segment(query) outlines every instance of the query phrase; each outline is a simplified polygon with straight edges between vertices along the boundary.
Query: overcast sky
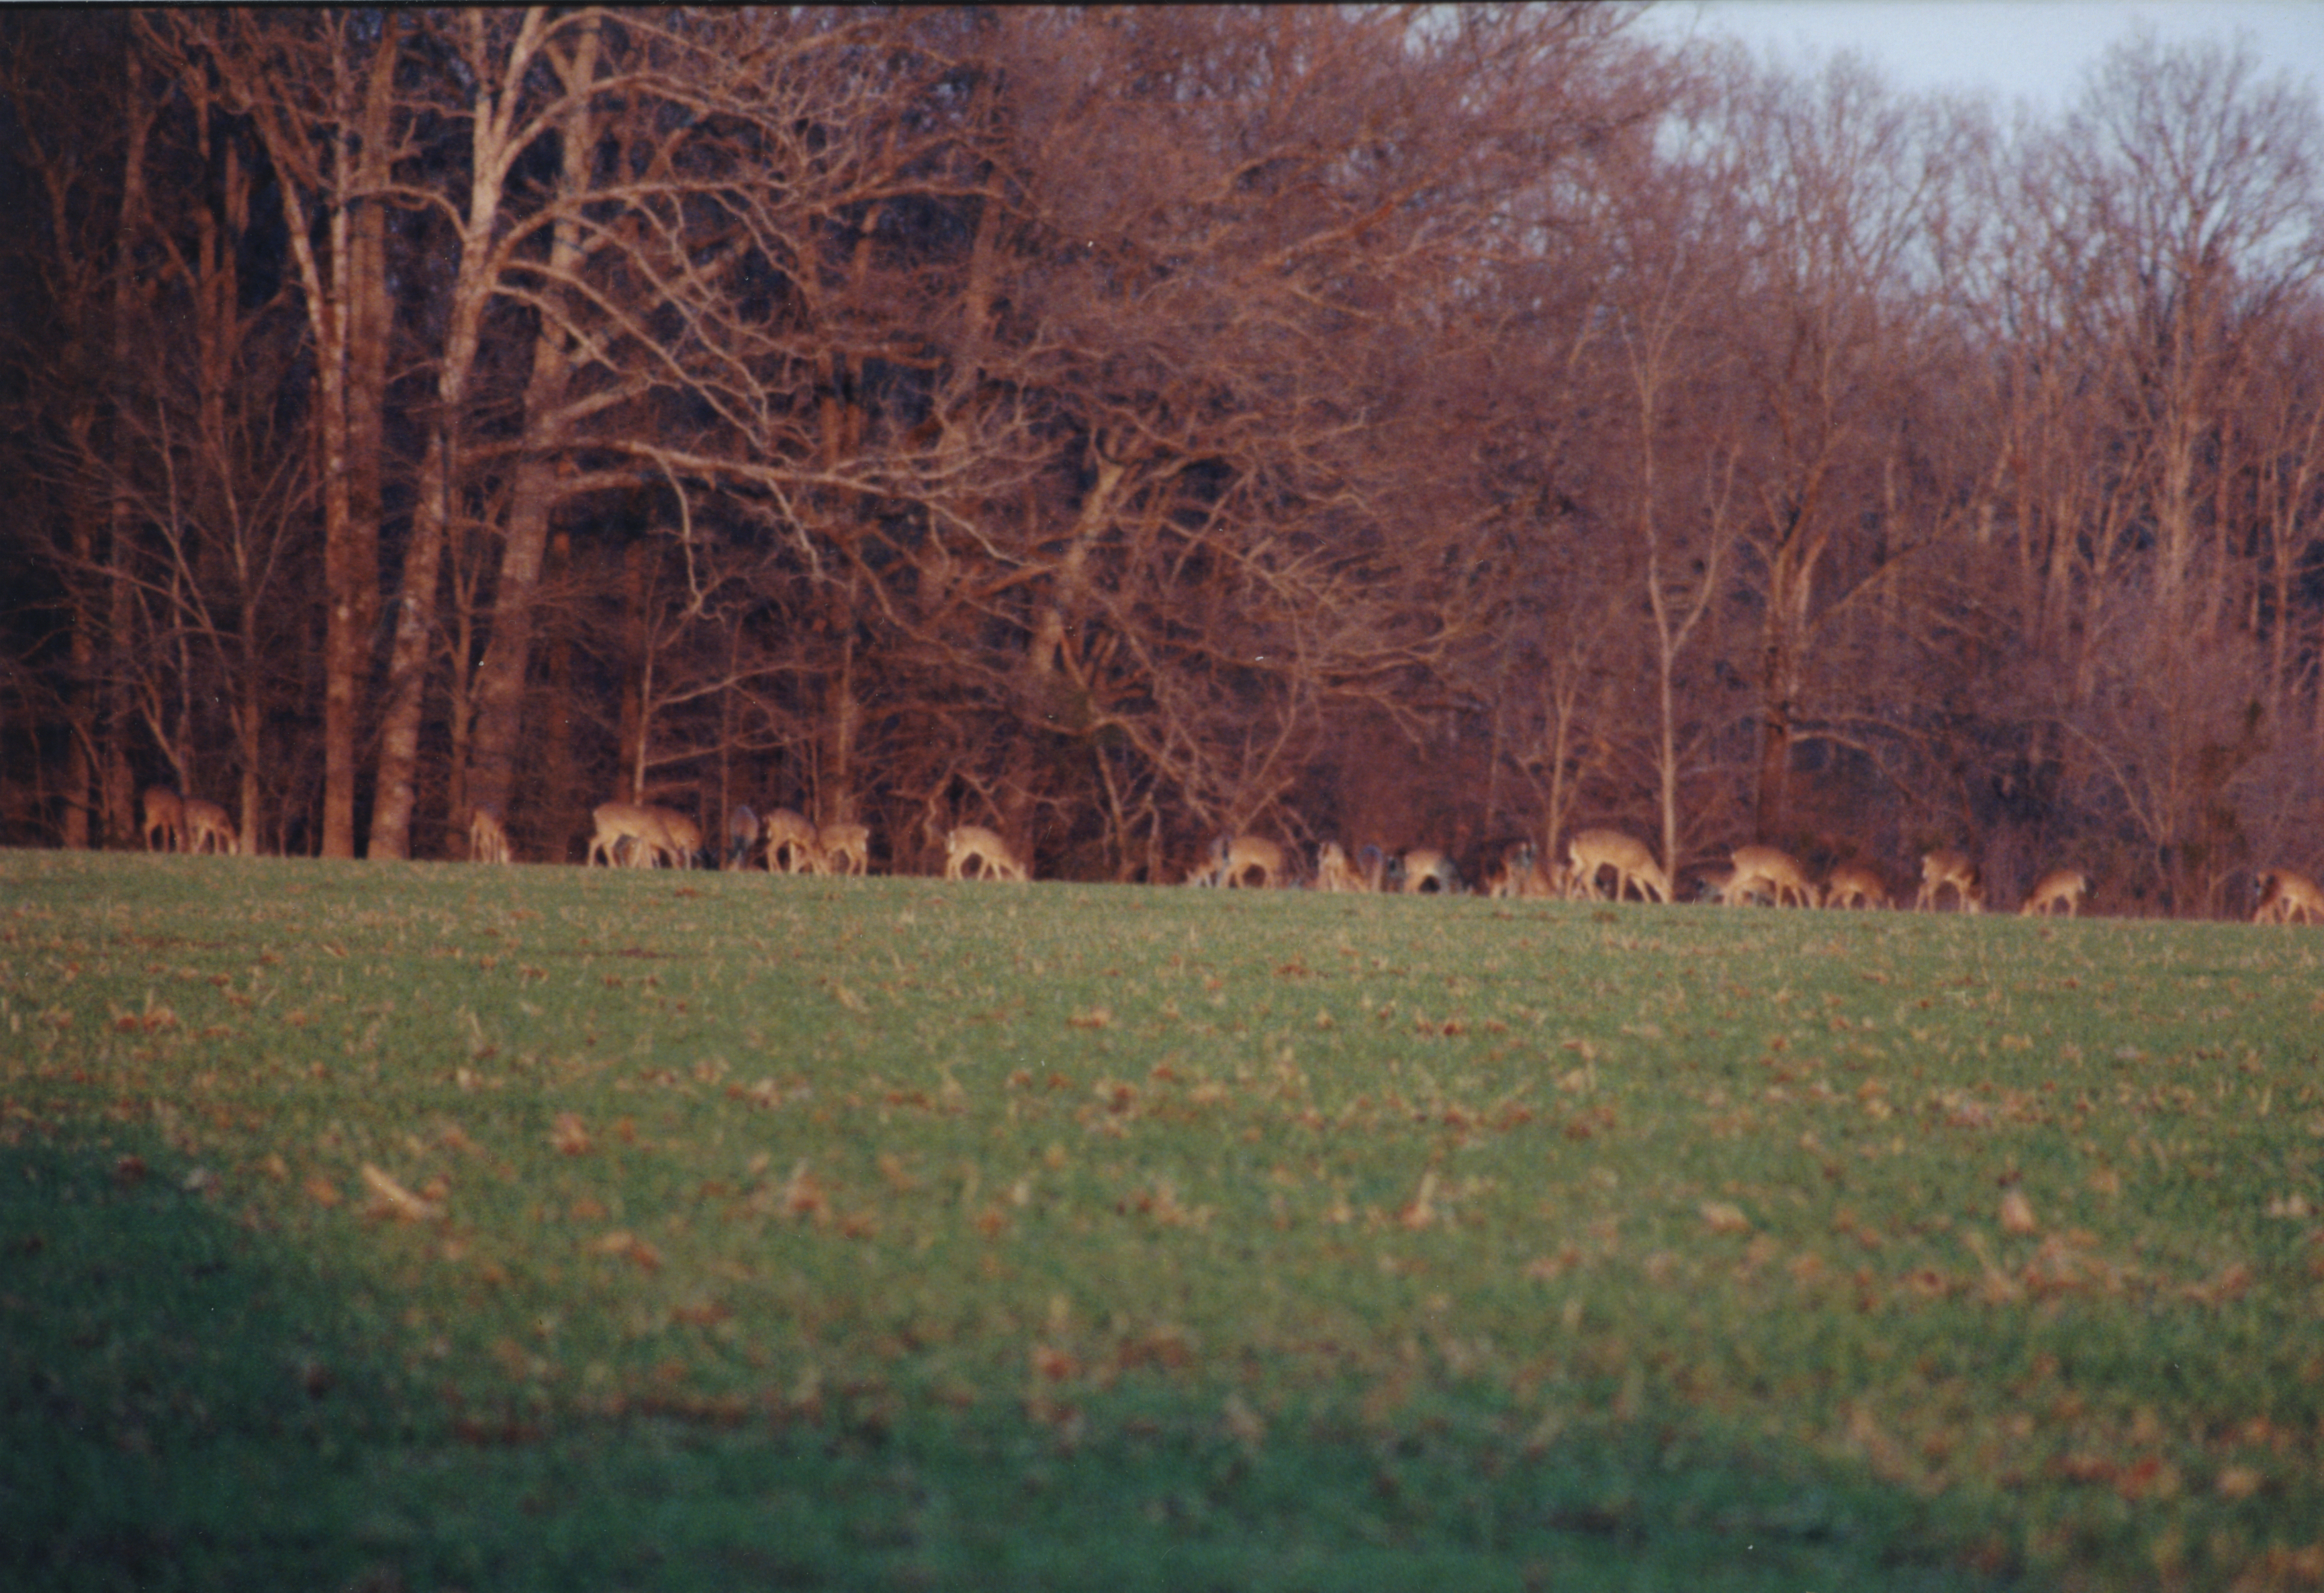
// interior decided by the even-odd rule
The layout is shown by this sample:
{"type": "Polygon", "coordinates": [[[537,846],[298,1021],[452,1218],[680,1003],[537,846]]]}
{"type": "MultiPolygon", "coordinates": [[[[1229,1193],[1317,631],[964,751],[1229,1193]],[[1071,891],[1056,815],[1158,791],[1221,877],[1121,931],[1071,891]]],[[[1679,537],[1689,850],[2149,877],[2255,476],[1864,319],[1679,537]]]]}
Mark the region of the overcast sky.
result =
{"type": "Polygon", "coordinates": [[[2079,95],[2088,67],[2143,20],[2165,41],[2210,35],[2230,43],[2238,31],[2247,33],[2264,64],[2307,78],[2311,93],[2324,92],[2324,0],[1662,0],[1650,12],[1647,25],[1678,32],[1728,33],[1799,65],[1845,48],[1868,57],[1904,88],[1991,87],[2006,101],[2023,97],[2046,116],[2056,115],[2079,95]]]}

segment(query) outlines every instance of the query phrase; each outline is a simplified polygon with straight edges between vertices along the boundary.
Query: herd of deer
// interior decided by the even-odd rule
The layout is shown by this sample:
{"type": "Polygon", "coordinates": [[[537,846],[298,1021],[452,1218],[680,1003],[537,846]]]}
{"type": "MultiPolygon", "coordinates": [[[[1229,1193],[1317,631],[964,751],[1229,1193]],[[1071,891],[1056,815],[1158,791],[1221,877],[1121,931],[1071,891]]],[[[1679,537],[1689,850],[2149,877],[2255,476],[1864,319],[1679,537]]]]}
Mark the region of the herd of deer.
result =
{"type": "MultiPolygon", "coordinates": [[[[1644,843],[1618,830],[1585,829],[1568,839],[1565,861],[1545,865],[1529,842],[1509,846],[1484,888],[1493,897],[1673,902],[1672,878],[1644,843]]],[[[770,872],[862,875],[869,871],[870,831],[855,822],[817,824],[790,808],[776,809],[763,819],[747,806],[733,809],[724,847],[712,861],[728,869],[749,868],[759,856],[770,872]]],[[[1772,845],[1734,847],[1729,869],[1702,881],[1703,898],[1729,905],[1763,901],[1777,906],[1880,908],[1892,904],[1886,884],[1876,871],[1854,863],[1835,867],[1819,888],[1796,859],[1772,845]]],[[[707,856],[700,825],[676,808],[610,800],[595,808],[586,865],[690,868],[707,856]]],[[[1464,889],[1458,870],[1443,852],[1424,847],[1392,855],[1368,844],[1352,861],[1340,843],[1319,846],[1311,888],[1326,891],[1454,894],[1464,889]]],[[[221,806],[155,787],[142,796],[146,850],[235,854],[241,849],[232,818],[221,806]]],[[[1267,837],[1231,833],[1220,836],[1185,883],[1198,887],[1275,889],[1296,884],[1284,847],[1267,837]]],[[[1030,871],[998,833],[980,825],[960,825],[945,834],[944,878],[1028,881],[1030,871]]],[[[1915,909],[1936,910],[1949,890],[1956,911],[1975,914],[1985,907],[1977,868],[1960,851],[1939,850],[1923,854],[1915,909]]],[[[2263,871],[2255,923],[2324,925],[2324,889],[2296,871],[2263,871]]],[[[2022,916],[2076,915],[2093,887],[2082,870],[2059,868],[2043,875],[2019,909],[2022,916]]],[[[475,807],[469,830],[471,861],[505,865],[514,859],[504,824],[493,807],[475,807]]]]}

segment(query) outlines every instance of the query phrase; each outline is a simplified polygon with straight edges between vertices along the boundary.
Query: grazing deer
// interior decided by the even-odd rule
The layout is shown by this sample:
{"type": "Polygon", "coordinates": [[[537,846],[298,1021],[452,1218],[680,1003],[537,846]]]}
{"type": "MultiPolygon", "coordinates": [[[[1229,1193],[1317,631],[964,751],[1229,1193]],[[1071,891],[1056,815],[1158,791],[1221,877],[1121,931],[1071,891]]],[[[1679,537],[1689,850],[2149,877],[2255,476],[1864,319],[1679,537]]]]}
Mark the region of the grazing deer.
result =
{"type": "Polygon", "coordinates": [[[1982,902],[1975,866],[1963,852],[1948,849],[1928,852],[1923,856],[1922,882],[1915,899],[1915,910],[1934,910],[1941,892],[1948,885],[1955,891],[1957,910],[1972,914],[1982,911],[1982,902]]]}
{"type": "Polygon", "coordinates": [[[2043,875],[2020,909],[2020,916],[2052,916],[2061,904],[2068,917],[2076,916],[2080,904],[2092,888],[2087,874],[2076,870],[2062,869],[2050,871],[2043,875]]]}
{"type": "Polygon", "coordinates": [[[788,808],[777,808],[766,815],[763,824],[768,870],[797,873],[812,870],[816,865],[817,837],[816,826],[801,814],[788,808]]]}
{"type": "Polygon", "coordinates": [[[610,800],[593,811],[595,832],[584,865],[594,865],[602,858],[608,867],[622,862],[622,846],[626,842],[632,847],[627,858],[630,866],[652,867],[658,859],[668,859],[671,867],[691,867],[693,853],[700,849],[699,828],[672,809],[610,800]]]}
{"type": "Polygon", "coordinates": [[[473,810],[469,832],[471,861],[485,864],[506,865],[512,861],[512,852],[503,823],[496,808],[489,805],[479,805],[473,810]]]}
{"type": "Polygon", "coordinates": [[[2263,889],[2253,923],[2273,922],[2288,925],[2297,918],[2311,925],[2324,920],[2324,891],[2310,878],[2289,870],[2273,870],[2262,873],[2263,889]]]}
{"type": "Polygon", "coordinates": [[[1191,875],[1187,883],[1230,888],[1246,887],[1251,870],[1259,872],[1259,889],[1275,889],[1286,871],[1283,850],[1273,841],[1252,835],[1222,834],[1212,844],[1209,867],[1191,875]]]}
{"type": "Polygon", "coordinates": [[[965,879],[965,867],[972,859],[978,862],[982,879],[1003,879],[1021,882],[1028,881],[1028,870],[1015,856],[1000,835],[986,827],[964,824],[950,831],[945,838],[945,879],[965,879]]]}
{"type": "Polygon", "coordinates": [[[238,838],[227,810],[217,803],[189,797],[182,800],[187,851],[195,854],[214,850],[225,855],[236,855],[240,850],[238,838]]]}
{"type": "Polygon", "coordinates": [[[1545,871],[1531,842],[1520,842],[1505,850],[1502,866],[1489,883],[1487,895],[1502,898],[1549,898],[1563,895],[1562,869],[1545,871]]]}
{"type": "Polygon", "coordinates": [[[816,873],[868,874],[869,827],[853,822],[823,825],[818,829],[813,863],[816,873]]]}
{"type": "Polygon", "coordinates": [[[1344,850],[1338,842],[1326,842],[1318,848],[1316,861],[1315,888],[1320,890],[1333,892],[1367,892],[1374,888],[1350,861],[1344,850]]]}
{"type": "Polygon", "coordinates": [[[144,843],[148,852],[154,851],[157,833],[165,843],[160,850],[180,852],[186,849],[187,837],[183,798],[172,789],[154,786],[144,790],[141,798],[144,843]]]}
{"type": "Polygon", "coordinates": [[[1885,880],[1872,870],[1858,865],[1843,865],[1832,870],[1825,888],[1825,906],[1836,908],[1851,906],[1865,907],[1886,907],[1891,904],[1885,880]]]}
{"type": "Polygon", "coordinates": [[[1457,869],[1452,860],[1435,849],[1423,847],[1406,851],[1398,861],[1399,890],[1408,894],[1426,893],[1454,894],[1461,892],[1462,884],[1457,869]]]}
{"type": "Polygon", "coordinates": [[[1636,888],[1642,900],[1650,899],[1667,904],[1673,899],[1670,878],[1644,843],[1622,833],[1600,828],[1580,832],[1569,839],[1568,896],[1599,899],[1598,877],[1601,870],[1611,866],[1618,874],[1612,899],[1620,900],[1626,890],[1636,888]]]}
{"type": "Polygon", "coordinates": [[[1730,906],[1765,884],[1777,907],[1787,904],[1811,907],[1821,906],[1821,897],[1795,859],[1777,848],[1755,844],[1732,849],[1733,874],[1720,889],[1721,899],[1730,906]]]}
{"type": "Polygon", "coordinates": [[[723,865],[726,870],[736,870],[747,867],[751,855],[760,838],[761,827],[760,819],[754,809],[747,805],[736,805],[730,812],[728,826],[728,843],[723,865]]]}

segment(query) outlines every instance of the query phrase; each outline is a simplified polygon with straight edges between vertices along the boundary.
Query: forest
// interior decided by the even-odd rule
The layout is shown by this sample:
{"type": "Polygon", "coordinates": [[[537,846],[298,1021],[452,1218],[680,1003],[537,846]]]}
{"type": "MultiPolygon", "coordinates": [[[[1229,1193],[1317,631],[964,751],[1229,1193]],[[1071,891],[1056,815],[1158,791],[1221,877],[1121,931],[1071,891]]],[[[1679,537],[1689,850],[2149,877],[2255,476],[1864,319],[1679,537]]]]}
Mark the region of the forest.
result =
{"type": "Polygon", "coordinates": [[[247,852],[344,858],[462,858],[477,807],[503,813],[520,861],[578,861],[606,798],[667,804],[716,835],[738,804],[867,825],[876,870],[933,872],[951,825],[988,825],[1047,879],[1176,881],[1222,831],[1477,855],[1600,824],[1643,835],[1674,874],[1757,841],[1903,880],[1924,849],[1965,849],[2006,902],[2061,862],[2089,872],[2102,912],[2246,916],[2258,869],[2324,864],[2324,137],[2314,95],[2238,47],[2124,39],[2059,117],[1899,90],[1844,54],[1806,72],[1648,32],[1631,6],[1072,10],[37,9],[0,17],[0,844],[137,848],[139,791],[159,784],[223,804],[247,852]]]}

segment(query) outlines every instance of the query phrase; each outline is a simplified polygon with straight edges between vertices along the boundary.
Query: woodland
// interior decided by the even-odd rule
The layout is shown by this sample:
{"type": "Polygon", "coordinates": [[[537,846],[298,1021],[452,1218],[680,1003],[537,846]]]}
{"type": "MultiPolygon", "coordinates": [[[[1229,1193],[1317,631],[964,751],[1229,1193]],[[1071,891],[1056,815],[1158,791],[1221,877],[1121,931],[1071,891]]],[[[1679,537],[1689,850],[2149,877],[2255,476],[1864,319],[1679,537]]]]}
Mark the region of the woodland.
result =
{"type": "Polygon", "coordinates": [[[521,861],[576,861],[606,797],[669,804],[717,833],[736,804],[868,824],[881,871],[929,871],[953,824],[991,825],[1049,879],[1175,880],[1222,830],[1454,852],[1609,824],[1645,835],[1675,871],[1754,840],[1899,878],[1925,847],[1969,848],[2003,898],[2061,861],[2090,872],[2101,910],[2187,916],[2248,914],[2255,869],[2324,864],[2324,135],[2314,95],[2236,46],[2125,38],[2059,117],[1899,90],[1847,55],[1802,71],[1646,32],[1634,7],[28,11],[0,14],[0,843],[138,847],[137,792],[161,784],[225,804],[248,851],[330,858],[461,858],[475,808],[503,812],[521,861]]]}

